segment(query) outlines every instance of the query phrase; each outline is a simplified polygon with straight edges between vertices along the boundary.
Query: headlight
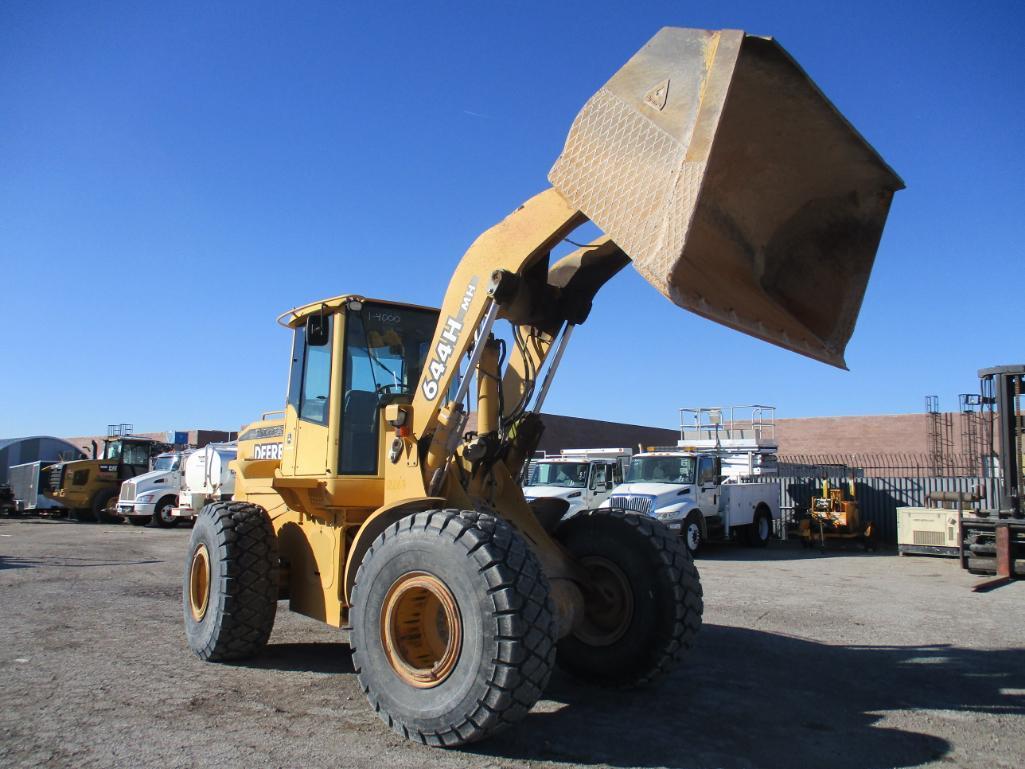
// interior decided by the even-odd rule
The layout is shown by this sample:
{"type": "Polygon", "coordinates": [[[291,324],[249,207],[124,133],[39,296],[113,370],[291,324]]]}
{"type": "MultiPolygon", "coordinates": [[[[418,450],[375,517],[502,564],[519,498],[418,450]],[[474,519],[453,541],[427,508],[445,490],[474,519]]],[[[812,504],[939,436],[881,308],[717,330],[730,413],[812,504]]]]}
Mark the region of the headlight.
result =
{"type": "Polygon", "coordinates": [[[141,503],[147,503],[153,500],[154,494],[142,494],[137,497],[136,502],[141,503]]]}

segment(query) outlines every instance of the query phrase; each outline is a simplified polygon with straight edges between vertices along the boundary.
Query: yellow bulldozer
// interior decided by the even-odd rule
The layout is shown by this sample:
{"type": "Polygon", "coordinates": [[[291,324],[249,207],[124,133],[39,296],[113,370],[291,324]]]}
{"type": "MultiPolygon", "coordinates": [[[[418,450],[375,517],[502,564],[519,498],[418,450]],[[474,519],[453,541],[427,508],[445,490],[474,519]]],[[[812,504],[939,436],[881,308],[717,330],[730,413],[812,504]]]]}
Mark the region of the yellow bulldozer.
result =
{"type": "Polygon", "coordinates": [[[904,185],[775,41],[739,32],[664,28],[584,105],[549,176],[551,185],[476,239],[454,270],[440,310],[347,293],[293,309],[278,319],[294,336],[285,410],[248,425],[240,434],[234,501],[209,504],[197,519],[184,566],[183,612],[188,644],[204,660],[232,660],[258,654],[271,633],[277,604],[347,631],[358,681],[375,711],[398,734],[429,745],[454,746],[486,738],[522,718],[542,695],[555,664],[589,683],[626,687],[656,681],[674,668],[699,631],[703,608],[699,574],[680,539],[651,517],[615,510],[589,510],[564,518],[564,500],[525,500],[516,480],[544,430],[539,413],[572,332],[588,317],[597,290],[629,263],[672,302],[715,321],[841,367],[893,194],[904,185]],[[551,252],[590,219],[605,235],[553,262],[551,252]],[[818,302],[823,286],[840,287],[829,304],[818,302]],[[477,413],[476,429],[465,431],[471,410],[477,413]]]}

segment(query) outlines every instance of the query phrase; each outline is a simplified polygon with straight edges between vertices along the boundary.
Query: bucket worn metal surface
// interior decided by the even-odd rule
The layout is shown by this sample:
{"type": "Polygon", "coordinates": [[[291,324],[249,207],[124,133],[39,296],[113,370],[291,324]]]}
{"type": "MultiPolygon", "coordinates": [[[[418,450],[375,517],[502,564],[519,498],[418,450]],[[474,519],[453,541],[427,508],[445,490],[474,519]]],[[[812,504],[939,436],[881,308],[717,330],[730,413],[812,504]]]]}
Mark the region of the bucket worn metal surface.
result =
{"type": "Polygon", "coordinates": [[[904,183],[839,112],[776,41],[740,32],[664,28],[622,67],[585,105],[571,128],[565,147],[548,176],[554,187],[607,234],[630,256],[637,271],[674,303],[719,323],[844,369],[844,351],[858,315],[893,194],[904,183]]]}

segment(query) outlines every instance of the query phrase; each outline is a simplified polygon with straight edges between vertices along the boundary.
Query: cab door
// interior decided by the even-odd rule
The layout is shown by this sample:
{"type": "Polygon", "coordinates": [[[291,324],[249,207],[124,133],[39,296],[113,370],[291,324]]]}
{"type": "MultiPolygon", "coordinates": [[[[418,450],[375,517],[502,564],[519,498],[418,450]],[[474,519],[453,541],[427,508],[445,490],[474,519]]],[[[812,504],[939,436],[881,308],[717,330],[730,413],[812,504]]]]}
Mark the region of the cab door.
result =
{"type": "Polygon", "coordinates": [[[303,325],[297,328],[293,348],[292,370],[290,377],[284,443],[282,450],[282,472],[296,476],[322,476],[331,473],[331,390],[335,316],[327,313],[321,318],[326,330],[322,334],[310,336],[303,325]]]}
{"type": "Polygon", "coordinates": [[[696,491],[695,498],[704,516],[713,516],[718,514],[718,489],[716,473],[715,460],[713,456],[702,456],[698,458],[696,491]]]}

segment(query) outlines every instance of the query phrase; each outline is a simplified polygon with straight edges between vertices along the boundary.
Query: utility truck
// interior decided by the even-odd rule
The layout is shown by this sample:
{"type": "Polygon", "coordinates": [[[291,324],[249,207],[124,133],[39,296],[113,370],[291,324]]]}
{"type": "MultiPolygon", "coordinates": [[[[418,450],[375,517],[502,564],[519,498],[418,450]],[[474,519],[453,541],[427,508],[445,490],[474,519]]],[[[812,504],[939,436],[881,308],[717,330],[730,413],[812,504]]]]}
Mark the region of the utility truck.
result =
{"type": "Polygon", "coordinates": [[[231,467],[237,455],[237,443],[211,443],[203,448],[190,453],[183,463],[180,474],[180,488],[177,505],[169,511],[174,520],[192,520],[205,505],[211,502],[232,500],[235,484],[235,472],[231,467]]]}
{"type": "MultiPolygon", "coordinates": [[[[612,509],[584,510],[564,520],[555,506],[526,501],[518,481],[545,428],[540,413],[573,330],[587,320],[596,293],[631,260],[645,278],[678,305],[818,359],[841,366],[892,196],[903,184],[775,41],[744,32],[664,28],[583,107],[545,189],[477,238],[454,269],[440,310],[348,293],[299,306],[278,318],[293,336],[284,415],[251,423],[239,439],[234,498],[206,505],[195,521],[183,569],[183,617],[188,644],[202,660],[232,660],[258,654],[270,637],[279,597],[293,610],[346,631],[360,688],[383,721],[406,739],[450,747],[486,738],[522,719],[542,695],[555,664],[592,683],[620,687],[660,680],[674,668],[700,628],[703,607],[698,572],[680,539],[655,518],[612,509]],[[552,253],[589,219],[605,234],[559,258],[552,253]],[[822,285],[838,286],[828,302],[817,301],[822,285]],[[470,409],[477,410],[476,428],[465,430],[470,409]]],[[[617,374],[593,380],[623,392],[633,380],[617,374]]],[[[398,287],[409,281],[403,263],[387,264],[398,287]]]]}
{"type": "Polygon", "coordinates": [[[750,546],[763,547],[770,541],[775,521],[780,519],[780,487],[775,477],[777,445],[774,434],[774,407],[756,405],[681,409],[681,436],[676,447],[663,447],[639,453],[632,458],[625,483],[616,487],[602,506],[649,515],[679,533],[690,553],[696,555],[705,541],[736,539],[750,546]]]}
{"type": "Polygon", "coordinates": [[[632,450],[628,448],[613,449],[565,449],[556,455],[545,455],[531,460],[523,492],[528,503],[541,498],[564,500],[567,504],[563,516],[598,507],[608,496],[614,487],[622,483],[632,450]]]}
{"type": "Polygon", "coordinates": [[[117,513],[130,523],[139,526],[151,523],[163,528],[178,526],[179,519],[172,515],[172,511],[178,503],[178,499],[181,476],[181,465],[191,451],[163,452],[154,458],[151,471],[137,476],[122,483],[117,503],[117,513]]]}

